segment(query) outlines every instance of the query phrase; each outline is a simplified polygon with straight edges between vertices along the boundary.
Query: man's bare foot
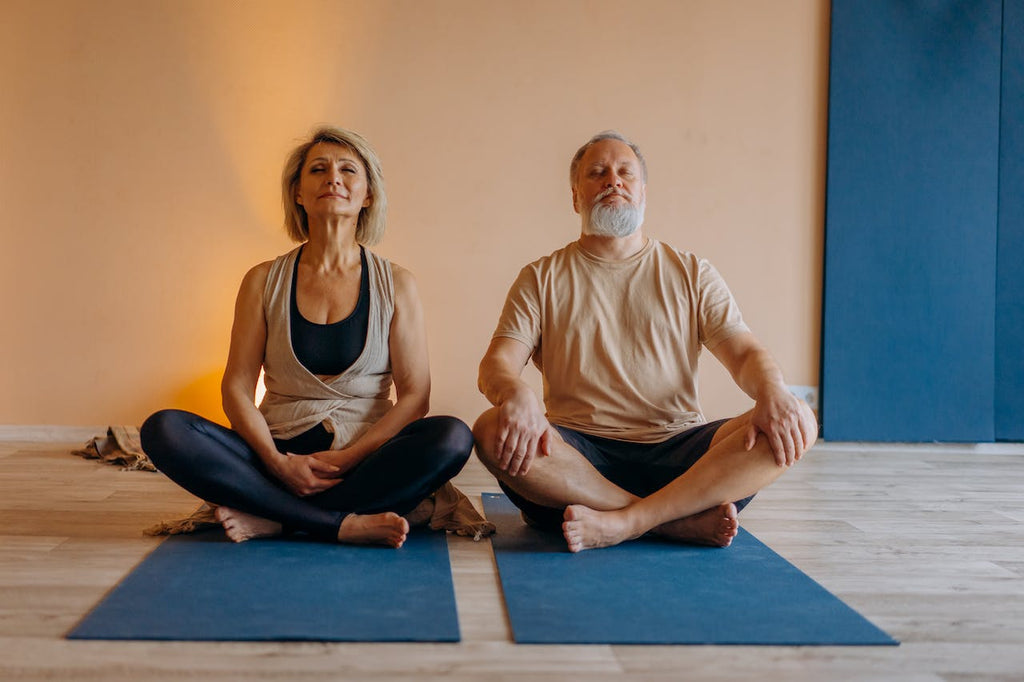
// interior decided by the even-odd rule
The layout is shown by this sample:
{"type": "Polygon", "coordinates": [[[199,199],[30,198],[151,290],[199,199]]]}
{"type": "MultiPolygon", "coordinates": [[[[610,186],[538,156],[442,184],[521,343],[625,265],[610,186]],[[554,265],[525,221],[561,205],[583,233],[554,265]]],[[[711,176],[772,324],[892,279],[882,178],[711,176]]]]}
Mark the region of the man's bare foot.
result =
{"type": "Polygon", "coordinates": [[[582,505],[569,505],[565,510],[562,528],[570,552],[577,552],[587,549],[611,546],[637,537],[641,534],[634,531],[628,522],[622,510],[608,511],[598,511],[582,505]]]}
{"type": "Polygon", "coordinates": [[[416,527],[424,525],[431,519],[435,508],[435,502],[433,498],[426,498],[417,505],[418,506],[404,516],[408,522],[410,527],[416,527]]]}
{"type": "Polygon", "coordinates": [[[249,514],[228,507],[218,506],[214,513],[215,517],[221,524],[230,539],[238,543],[257,538],[274,537],[282,534],[283,528],[281,524],[270,520],[249,514]]]}
{"type": "Polygon", "coordinates": [[[406,519],[392,512],[385,512],[370,515],[350,514],[343,519],[338,532],[338,541],[356,544],[379,544],[399,549],[405,541],[409,530],[409,524],[406,519]]]}
{"type": "Polygon", "coordinates": [[[722,547],[728,547],[738,532],[738,519],[735,504],[727,503],[709,509],[694,515],[659,525],[653,532],[663,537],[682,542],[722,547]]]}

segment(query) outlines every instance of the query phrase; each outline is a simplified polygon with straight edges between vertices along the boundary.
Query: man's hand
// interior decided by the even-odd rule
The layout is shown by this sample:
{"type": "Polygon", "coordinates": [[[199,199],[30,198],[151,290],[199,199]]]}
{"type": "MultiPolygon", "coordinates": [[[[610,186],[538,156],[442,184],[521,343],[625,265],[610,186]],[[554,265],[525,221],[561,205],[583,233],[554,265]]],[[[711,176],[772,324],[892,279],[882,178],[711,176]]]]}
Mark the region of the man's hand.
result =
{"type": "Polygon", "coordinates": [[[301,497],[311,496],[329,489],[340,482],[338,467],[320,460],[312,456],[292,454],[288,453],[274,459],[273,463],[269,465],[271,472],[277,478],[292,492],[301,497]]]}
{"type": "Polygon", "coordinates": [[[523,475],[527,474],[535,456],[550,456],[551,448],[552,428],[547,420],[533,390],[526,389],[517,391],[510,397],[499,405],[496,439],[494,446],[495,458],[499,467],[511,476],[523,475]]]}
{"type": "Polygon", "coordinates": [[[783,387],[773,385],[766,389],[756,402],[745,437],[745,447],[749,452],[754,446],[758,433],[764,433],[779,466],[789,466],[799,460],[806,449],[812,445],[817,436],[817,424],[809,408],[801,401],[792,395],[783,387]]]}

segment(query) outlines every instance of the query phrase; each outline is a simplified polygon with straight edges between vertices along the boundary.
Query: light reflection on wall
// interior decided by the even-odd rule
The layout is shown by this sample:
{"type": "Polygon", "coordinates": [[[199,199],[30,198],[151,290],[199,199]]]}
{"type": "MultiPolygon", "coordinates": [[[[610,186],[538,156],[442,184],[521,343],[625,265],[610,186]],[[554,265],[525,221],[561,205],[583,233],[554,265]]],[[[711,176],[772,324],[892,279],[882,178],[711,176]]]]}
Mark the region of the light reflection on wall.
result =
{"type": "MultiPolygon", "coordinates": [[[[217,195],[231,203],[227,215],[212,234],[204,236],[201,272],[195,279],[194,291],[234,292],[246,268],[292,247],[281,230],[279,175],[287,151],[314,126],[321,123],[346,124],[359,119],[373,73],[374,36],[383,30],[383,9],[357,2],[314,1],[295,6],[269,2],[255,2],[246,4],[189,2],[177,6],[167,29],[182,42],[180,67],[187,73],[194,107],[204,112],[205,122],[215,130],[216,151],[212,152],[229,172],[222,176],[217,195]]],[[[228,295],[222,295],[210,325],[227,330],[230,326],[231,312],[228,295]]],[[[207,354],[217,355],[225,353],[226,332],[219,337],[207,334],[207,354]]],[[[266,393],[261,373],[254,400],[258,406],[266,393]]],[[[211,387],[209,400],[219,400],[219,387],[211,387]]]]}
{"type": "Polygon", "coordinates": [[[258,407],[260,405],[266,393],[265,380],[265,373],[263,369],[261,369],[258,379],[255,391],[255,403],[258,407]]]}

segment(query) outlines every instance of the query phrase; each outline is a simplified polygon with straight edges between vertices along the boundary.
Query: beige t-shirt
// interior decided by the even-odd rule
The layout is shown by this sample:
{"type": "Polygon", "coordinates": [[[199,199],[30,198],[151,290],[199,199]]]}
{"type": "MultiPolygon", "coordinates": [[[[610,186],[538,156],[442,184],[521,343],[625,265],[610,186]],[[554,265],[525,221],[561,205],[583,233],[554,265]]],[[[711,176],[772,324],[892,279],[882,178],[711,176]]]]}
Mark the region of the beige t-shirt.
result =
{"type": "Polygon", "coordinates": [[[708,262],[651,239],[642,250],[624,261],[610,261],[593,256],[575,242],[523,268],[510,290],[494,336],[516,339],[531,348],[533,360],[542,373],[548,421],[596,436],[636,442],[661,442],[682,430],[706,422],[698,403],[697,370],[701,345],[711,349],[731,336],[747,330],[737,305],[721,276],[708,262]]]}

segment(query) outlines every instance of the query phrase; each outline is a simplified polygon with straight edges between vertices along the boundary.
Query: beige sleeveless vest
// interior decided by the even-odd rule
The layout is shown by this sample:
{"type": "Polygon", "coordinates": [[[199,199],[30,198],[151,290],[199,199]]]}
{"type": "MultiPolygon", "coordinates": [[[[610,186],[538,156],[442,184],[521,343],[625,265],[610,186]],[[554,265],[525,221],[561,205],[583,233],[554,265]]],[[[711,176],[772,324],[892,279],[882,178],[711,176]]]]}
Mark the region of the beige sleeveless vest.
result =
{"type": "Polygon", "coordinates": [[[353,442],[393,406],[390,398],[392,379],[389,352],[389,332],[394,310],[393,280],[390,262],[366,250],[369,281],[369,321],[364,349],[354,363],[342,373],[322,380],[307,370],[296,358],[291,344],[290,311],[292,273],[300,246],[292,251],[279,257],[272,263],[264,293],[264,310],[267,323],[267,340],[264,361],[266,394],[259,408],[267,421],[273,438],[284,439],[294,437],[320,423],[335,436],[330,449],[340,449],[353,442]]]}

